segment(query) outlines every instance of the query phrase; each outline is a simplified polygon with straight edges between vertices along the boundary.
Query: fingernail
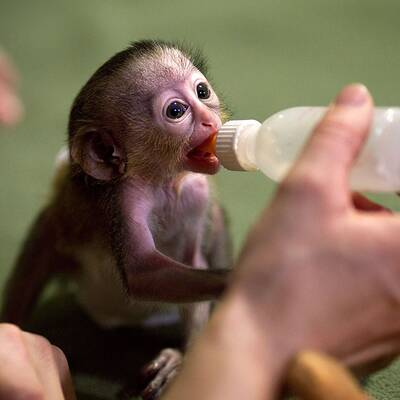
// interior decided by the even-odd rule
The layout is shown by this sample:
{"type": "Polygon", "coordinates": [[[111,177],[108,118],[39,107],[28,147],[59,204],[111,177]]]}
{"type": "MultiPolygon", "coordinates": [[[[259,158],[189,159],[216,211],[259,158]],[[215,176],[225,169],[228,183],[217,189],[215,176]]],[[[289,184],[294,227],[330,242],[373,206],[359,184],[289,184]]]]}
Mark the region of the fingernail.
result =
{"type": "Polygon", "coordinates": [[[336,98],[335,103],[336,105],[355,106],[360,106],[364,104],[367,100],[369,96],[368,89],[364,85],[360,84],[353,84],[346,87],[340,92],[336,98]]]}

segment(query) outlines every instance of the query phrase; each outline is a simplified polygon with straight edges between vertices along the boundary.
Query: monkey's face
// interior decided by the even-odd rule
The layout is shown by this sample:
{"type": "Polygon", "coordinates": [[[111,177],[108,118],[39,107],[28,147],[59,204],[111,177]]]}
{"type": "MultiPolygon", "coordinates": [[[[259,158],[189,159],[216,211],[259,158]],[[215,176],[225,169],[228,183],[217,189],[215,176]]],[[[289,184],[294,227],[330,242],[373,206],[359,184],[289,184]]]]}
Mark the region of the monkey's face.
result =
{"type": "Polygon", "coordinates": [[[216,156],[210,152],[202,150],[202,144],[212,139],[222,125],[219,99],[209,83],[202,73],[197,70],[193,70],[182,80],[173,83],[156,94],[152,101],[152,109],[155,123],[161,134],[165,135],[165,139],[177,145],[176,154],[176,165],[177,169],[210,174],[214,174],[218,171],[220,164],[216,156]]]}
{"type": "MultiPolygon", "coordinates": [[[[184,171],[191,171],[215,175],[221,165],[213,152],[205,150],[204,142],[211,141],[222,124],[221,120],[226,118],[225,109],[206,78],[185,54],[176,47],[154,43],[150,49],[146,46],[131,54],[129,49],[117,54],[101,67],[83,88],[74,103],[69,124],[71,159],[87,174],[98,180],[108,181],[114,179],[140,177],[148,181],[165,181],[184,171]]],[[[196,65],[205,65],[196,61],[196,65]]]]}

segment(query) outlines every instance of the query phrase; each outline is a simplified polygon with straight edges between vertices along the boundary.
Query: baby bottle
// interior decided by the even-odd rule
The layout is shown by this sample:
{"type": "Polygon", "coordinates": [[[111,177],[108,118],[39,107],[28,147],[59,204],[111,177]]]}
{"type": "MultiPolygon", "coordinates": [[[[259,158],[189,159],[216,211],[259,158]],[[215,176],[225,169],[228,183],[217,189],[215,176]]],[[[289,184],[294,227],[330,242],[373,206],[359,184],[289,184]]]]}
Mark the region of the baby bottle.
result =
{"type": "MultiPolygon", "coordinates": [[[[308,137],[326,111],[326,107],[295,107],[278,112],[267,119],[262,124],[254,120],[236,120],[225,123],[219,130],[216,141],[216,154],[223,166],[230,170],[243,170],[248,171],[260,169],[265,175],[276,181],[280,181],[285,175],[297,157],[308,137]]],[[[375,108],[372,123],[367,141],[364,146],[352,169],[350,179],[350,185],[353,190],[360,191],[389,192],[400,191],[400,108],[375,108]]]]}

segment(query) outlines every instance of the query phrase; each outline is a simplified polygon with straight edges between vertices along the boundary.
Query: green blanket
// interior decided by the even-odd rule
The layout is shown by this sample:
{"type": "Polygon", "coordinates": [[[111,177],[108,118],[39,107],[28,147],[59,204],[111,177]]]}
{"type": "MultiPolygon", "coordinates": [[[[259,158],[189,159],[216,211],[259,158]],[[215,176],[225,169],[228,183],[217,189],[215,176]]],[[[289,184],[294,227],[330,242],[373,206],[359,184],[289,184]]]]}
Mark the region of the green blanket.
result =
{"type": "Polygon", "coordinates": [[[385,400],[396,400],[400,399],[400,360],[394,362],[386,368],[370,376],[364,381],[364,385],[366,389],[371,395],[373,398],[385,400]]]}
{"type": "MultiPolygon", "coordinates": [[[[352,0],[265,0],[243,1],[221,0],[152,1],[126,0],[42,0],[28,1],[0,0],[0,47],[5,49],[13,59],[21,75],[20,91],[25,107],[25,118],[14,130],[0,129],[0,283],[4,282],[30,223],[47,197],[55,155],[65,142],[69,108],[79,89],[99,65],[134,39],[153,38],[186,41],[202,48],[209,59],[211,77],[231,108],[235,119],[263,119],[278,110],[298,105],[326,105],[342,85],[360,80],[371,89],[378,105],[400,105],[399,88],[400,52],[398,48],[400,0],[352,0]]],[[[159,331],[154,333],[122,330],[105,333],[99,330],[68,300],[43,305],[30,326],[36,331],[44,333],[68,354],[81,400],[111,399],[135,376],[140,364],[146,362],[161,346],[178,342],[174,335],[167,332],[161,341],[159,331]]],[[[234,241],[238,250],[249,227],[269,199],[275,186],[260,174],[223,172],[217,176],[218,190],[230,217],[234,241]]],[[[365,380],[366,389],[378,399],[400,400],[400,363],[395,364],[365,380]]],[[[387,205],[399,209],[399,198],[380,197],[387,205]]]]}

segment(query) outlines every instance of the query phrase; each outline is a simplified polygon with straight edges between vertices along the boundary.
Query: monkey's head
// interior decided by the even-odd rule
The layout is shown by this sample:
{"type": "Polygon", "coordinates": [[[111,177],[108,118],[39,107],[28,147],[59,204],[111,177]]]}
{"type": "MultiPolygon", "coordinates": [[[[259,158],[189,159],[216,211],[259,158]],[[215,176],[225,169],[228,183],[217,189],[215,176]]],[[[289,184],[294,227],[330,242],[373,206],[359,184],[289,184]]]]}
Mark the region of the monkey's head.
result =
{"type": "Polygon", "coordinates": [[[69,140],[72,162],[88,175],[98,180],[107,181],[133,176],[139,176],[147,180],[160,181],[170,178],[184,171],[189,171],[213,174],[219,170],[219,160],[212,154],[201,150],[199,146],[212,137],[217,131],[226,118],[226,112],[224,107],[205,76],[206,69],[204,60],[198,52],[191,52],[171,43],[155,41],[140,41],[133,44],[125,50],[118,53],[97,70],[82,89],[75,100],[70,114],[69,129],[69,140]]]}

